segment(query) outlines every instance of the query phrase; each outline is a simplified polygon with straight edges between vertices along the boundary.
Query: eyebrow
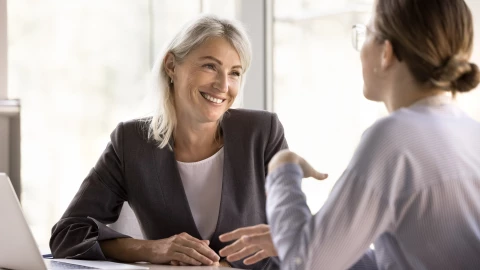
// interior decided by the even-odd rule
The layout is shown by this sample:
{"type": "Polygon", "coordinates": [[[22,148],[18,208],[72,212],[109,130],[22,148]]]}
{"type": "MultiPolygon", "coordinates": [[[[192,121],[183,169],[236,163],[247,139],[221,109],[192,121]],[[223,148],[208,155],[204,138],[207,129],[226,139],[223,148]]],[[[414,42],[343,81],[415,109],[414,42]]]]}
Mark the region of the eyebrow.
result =
{"type": "MultiPolygon", "coordinates": [[[[223,65],[223,63],[218,59],[212,56],[203,56],[205,57],[201,57],[198,59],[203,60],[207,59],[212,60],[216,62],[220,65],[223,65]]],[[[241,65],[237,65],[235,66],[231,67],[233,68],[238,68],[243,69],[241,65]]]]}

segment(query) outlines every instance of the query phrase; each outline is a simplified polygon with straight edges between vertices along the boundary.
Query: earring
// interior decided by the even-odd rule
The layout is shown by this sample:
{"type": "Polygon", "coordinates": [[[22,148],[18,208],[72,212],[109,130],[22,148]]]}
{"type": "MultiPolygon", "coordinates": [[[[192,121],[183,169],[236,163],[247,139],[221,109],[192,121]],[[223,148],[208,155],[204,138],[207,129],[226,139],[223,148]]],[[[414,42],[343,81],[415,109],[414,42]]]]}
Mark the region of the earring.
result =
{"type": "Polygon", "coordinates": [[[170,83],[173,84],[173,79],[170,79],[170,83]]]}

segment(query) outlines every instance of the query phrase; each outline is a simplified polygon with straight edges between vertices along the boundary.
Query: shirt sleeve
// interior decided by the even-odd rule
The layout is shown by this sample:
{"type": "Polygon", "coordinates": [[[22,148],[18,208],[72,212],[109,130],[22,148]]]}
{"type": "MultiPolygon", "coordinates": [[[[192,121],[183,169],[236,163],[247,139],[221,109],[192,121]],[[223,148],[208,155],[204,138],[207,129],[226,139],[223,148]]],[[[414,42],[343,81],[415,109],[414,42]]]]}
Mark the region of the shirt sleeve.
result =
{"type": "Polygon", "coordinates": [[[350,164],[337,182],[323,207],[313,217],[307,205],[305,196],[301,189],[301,184],[303,173],[299,165],[293,164],[286,164],[278,168],[267,177],[266,189],[267,193],[267,217],[270,224],[273,241],[277,249],[283,269],[347,269],[353,266],[359,267],[365,265],[376,268],[375,258],[370,251],[366,254],[372,242],[383,233],[392,229],[393,219],[393,211],[385,194],[379,192],[383,187],[376,188],[386,175],[393,173],[388,165],[393,156],[386,143],[382,142],[382,135],[377,132],[367,132],[370,134],[363,138],[350,164]]]}
{"type": "Polygon", "coordinates": [[[110,142],[97,163],[83,182],[77,193],[60,220],[52,229],[52,235],[50,239],[50,248],[55,258],[68,258],[102,260],[106,259],[98,242],[104,240],[129,237],[110,229],[106,224],[111,224],[117,220],[123,204],[127,197],[123,179],[124,171],[123,167],[122,130],[122,124],[119,124],[116,130],[112,133],[110,142]]]}

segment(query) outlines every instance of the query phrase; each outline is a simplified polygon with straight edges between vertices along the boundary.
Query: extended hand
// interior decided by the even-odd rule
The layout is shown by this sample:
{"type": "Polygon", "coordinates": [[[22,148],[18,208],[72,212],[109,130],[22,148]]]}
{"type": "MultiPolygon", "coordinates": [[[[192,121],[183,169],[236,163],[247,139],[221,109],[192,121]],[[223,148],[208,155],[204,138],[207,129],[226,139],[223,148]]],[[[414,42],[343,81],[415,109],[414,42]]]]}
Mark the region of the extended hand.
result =
{"type": "Polygon", "coordinates": [[[225,242],[236,240],[235,242],[225,247],[219,252],[221,256],[226,256],[227,261],[233,262],[247,257],[249,257],[242,262],[247,265],[250,265],[272,256],[278,256],[272,240],[269,225],[264,224],[254,226],[241,228],[224,234],[219,237],[220,241],[225,242]]]}
{"type": "Polygon", "coordinates": [[[148,247],[150,260],[148,262],[159,264],[169,263],[173,265],[212,265],[220,259],[218,255],[208,246],[209,242],[208,240],[200,240],[191,236],[185,232],[166,239],[156,240],[149,241],[148,247]]]}
{"type": "Polygon", "coordinates": [[[300,166],[303,172],[303,177],[306,178],[312,177],[319,180],[323,180],[327,178],[328,174],[321,173],[317,171],[304,159],[300,156],[293,152],[288,150],[282,150],[275,154],[269,163],[268,168],[269,173],[271,173],[277,168],[285,164],[291,163],[296,164],[300,166]]]}

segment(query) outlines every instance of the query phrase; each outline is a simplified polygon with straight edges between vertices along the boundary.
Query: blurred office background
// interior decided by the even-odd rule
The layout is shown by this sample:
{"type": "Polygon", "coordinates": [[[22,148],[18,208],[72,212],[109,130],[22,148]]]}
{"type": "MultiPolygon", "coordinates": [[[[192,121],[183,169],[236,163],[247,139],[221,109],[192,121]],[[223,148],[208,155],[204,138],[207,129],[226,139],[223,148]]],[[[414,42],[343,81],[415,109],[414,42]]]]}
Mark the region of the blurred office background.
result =
{"type": "MultiPolygon", "coordinates": [[[[333,185],[346,166],[364,130],[377,119],[387,114],[383,105],[365,100],[362,94],[361,66],[358,53],[351,47],[351,25],[368,21],[373,0],[77,0],[0,0],[0,8],[6,9],[0,15],[7,23],[6,29],[0,29],[0,40],[8,40],[8,61],[0,58],[0,62],[7,63],[6,89],[0,89],[0,98],[21,99],[21,149],[22,203],[35,237],[41,246],[47,246],[51,227],[60,217],[90,169],[95,163],[108,142],[110,133],[120,121],[148,115],[148,75],[156,56],[165,42],[186,22],[202,12],[240,20],[245,24],[252,39],[254,54],[254,63],[249,75],[242,107],[275,111],[282,121],[290,148],[304,156],[320,170],[329,173],[329,179],[322,182],[306,180],[303,185],[312,213],[321,207],[333,185]]],[[[480,90],[457,97],[458,102],[471,116],[480,121],[480,90]]],[[[466,0],[474,15],[476,32],[480,31],[480,0],[466,0]]],[[[480,34],[476,34],[473,61],[480,64],[480,34]]]]}

